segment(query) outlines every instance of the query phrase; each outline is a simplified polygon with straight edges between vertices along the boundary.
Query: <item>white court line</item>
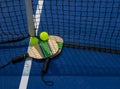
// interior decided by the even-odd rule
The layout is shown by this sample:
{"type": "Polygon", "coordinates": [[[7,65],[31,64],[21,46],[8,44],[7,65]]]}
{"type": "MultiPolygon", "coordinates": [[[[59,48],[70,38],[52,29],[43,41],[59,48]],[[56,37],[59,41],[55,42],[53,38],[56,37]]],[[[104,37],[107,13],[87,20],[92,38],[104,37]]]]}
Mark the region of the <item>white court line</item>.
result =
{"type": "MultiPolygon", "coordinates": [[[[35,20],[35,28],[39,29],[37,28],[39,28],[40,20],[42,9],[43,4],[43,0],[39,0],[37,7],[37,8],[35,16],[36,20],[35,18],[36,22],[35,20]]],[[[37,32],[36,33],[37,35],[37,32]]]]}
{"type": "MultiPolygon", "coordinates": [[[[29,80],[29,76],[32,64],[32,58],[27,58],[25,62],[23,71],[20,83],[19,88],[20,89],[27,89],[28,82],[29,80]]],[[[34,24],[36,28],[38,29],[39,27],[40,21],[40,16],[42,11],[43,1],[44,0],[39,0],[38,2],[37,9],[35,15],[36,20],[37,19],[36,23],[34,24]]],[[[31,47],[28,47],[28,51],[29,49],[31,47]]],[[[38,30],[36,31],[36,35],[37,33],[38,30]]]]}

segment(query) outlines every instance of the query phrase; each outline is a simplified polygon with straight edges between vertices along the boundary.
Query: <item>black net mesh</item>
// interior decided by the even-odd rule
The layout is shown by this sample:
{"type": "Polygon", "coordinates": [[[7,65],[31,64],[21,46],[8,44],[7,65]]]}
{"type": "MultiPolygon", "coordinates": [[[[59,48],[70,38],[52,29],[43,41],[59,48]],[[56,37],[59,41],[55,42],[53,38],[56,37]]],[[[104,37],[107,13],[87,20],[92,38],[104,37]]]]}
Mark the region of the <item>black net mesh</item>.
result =
{"type": "MultiPolygon", "coordinates": [[[[34,22],[35,26],[38,30],[38,36],[41,31],[45,31],[49,32],[50,35],[54,35],[61,36],[64,40],[64,44],[65,46],[70,47],[89,49],[94,50],[108,52],[116,53],[120,53],[120,0],[32,0],[32,6],[34,14],[34,22]]],[[[0,0],[0,66],[1,66],[10,60],[14,57],[18,56],[27,52],[29,42],[29,38],[27,41],[25,38],[29,37],[26,15],[25,0],[0,0]],[[13,42],[16,41],[18,42],[13,42]],[[2,44],[5,43],[7,44],[2,44]]],[[[97,75],[104,74],[119,75],[120,73],[118,70],[120,69],[119,55],[103,53],[91,51],[89,52],[85,50],[79,50],[72,48],[67,48],[65,47],[65,48],[60,57],[59,58],[64,60],[58,60],[58,62],[54,61],[55,62],[52,64],[56,63],[57,67],[54,64],[52,68],[57,68],[59,69],[55,74],[82,74],[99,74],[97,75]],[[61,65],[66,67],[61,69],[61,65]],[[77,60],[76,59],[81,56],[82,57],[77,60]],[[74,56],[75,60],[73,60],[74,56]]],[[[16,67],[12,66],[8,67],[8,69],[0,71],[0,74],[9,74],[13,73],[18,75],[22,73],[24,63],[23,62],[20,64],[18,63],[16,67]],[[18,70],[17,72],[12,70],[18,70]],[[20,70],[18,69],[21,68],[20,70]]],[[[35,62],[32,64],[36,63],[33,69],[35,74],[40,73],[39,68],[40,64],[39,64],[35,62]]],[[[53,71],[50,73],[54,73],[53,71]]]]}
{"type": "MultiPolygon", "coordinates": [[[[93,1],[87,0],[73,0],[75,1],[69,0],[32,0],[32,4],[33,10],[35,16],[34,17],[35,27],[40,31],[38,32],[45,31],[49,32],[49,34],[61,36],[64,40],[65,42],[65,46],[89,49],[100,51],[118,53],[120,53],[120,33],[119,35],[120,29],[120,1],[118,0],[91,0],[93,1]]],[[[27,37],[28,37],[28,31],[26,17],[25,8],[25,4],[23,0],[1,0],[0,3],[0,43],[2,43],[14,41],[23,39],[27,37]]]]}
{"type": "MultiPolygon", "coordinates": [[[[25,4],[24,0],[0,0],[0,67],[6,64],[13,58],[22,54],[26,53],[28,48],[29,41],[28,38],[26,41],[26,37],[27,38],[29,37],[28,32],[27,21],[26,17],[25,4]]],[[[11,73],[17,75],[21,75],[23,67],[22,67],[24,63],[22,61],[19,66],[19,64],[14,67],[12,66],[8,66],[5,70],[3,69],[4,70],[0,70],[0,75],[5,75],[9,74],[10,75],[11,73]],[[17,70],[18,71],[13,71],[13,70],[17,70]],[[8,67],[8,70],[6,70],[7,69],[8,67]]]]}
{"type": "Polygon", "coordinates": [[[11,42],[23,39],[27,37],[28,37],[28,33],[27,24],[26,18],[25,5],[24,0],[0,0],[0,44],[8,42],[11,42]]]}
{"type": "Polygon", "coordinates": [[[49,34],[61,36],[64,40],[65,42],[65,46],[72,47],[82,48],[95,50],[100,51],[116,53],[120,53],[120,8],[120,1],[118,0],[44,0],[43,4],[41,4],[41,0],[39,0],[40,3],[37,2],[37,1],[33,3],[33,8],[34,14],[35,14],[39,15],[36,17],[35,18],[36,27],[40,28],[39,29],[39,32],[44,31],[50,32],[49,33],[49,34]],[[34,13],[37,11],[39,13],[34,13]],[[40,20],[37,19],[41,18],[40,19],[40,20]]]}

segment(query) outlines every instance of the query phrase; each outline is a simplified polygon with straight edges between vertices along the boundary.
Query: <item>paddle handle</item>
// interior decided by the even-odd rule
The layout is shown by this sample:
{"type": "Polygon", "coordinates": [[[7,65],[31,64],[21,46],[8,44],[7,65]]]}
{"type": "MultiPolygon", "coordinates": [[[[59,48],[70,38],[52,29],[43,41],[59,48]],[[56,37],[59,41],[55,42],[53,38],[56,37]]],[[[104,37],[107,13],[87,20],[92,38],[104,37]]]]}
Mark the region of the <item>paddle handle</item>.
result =
{"type": "Polygon", "coordinates": [[[28,57],[28,53],[27,53],[25,54],[24,54],[20,56],[13,58],[12,61],[13,64],[17,63],[23,60],[27,57],[28,57]]]}
{"type": "Polygon", "coordinates": [[[46,59],[42,70],[43,74],[45,74],[47,72],[50,60],[48,59],[50,58],[46,59]]]}

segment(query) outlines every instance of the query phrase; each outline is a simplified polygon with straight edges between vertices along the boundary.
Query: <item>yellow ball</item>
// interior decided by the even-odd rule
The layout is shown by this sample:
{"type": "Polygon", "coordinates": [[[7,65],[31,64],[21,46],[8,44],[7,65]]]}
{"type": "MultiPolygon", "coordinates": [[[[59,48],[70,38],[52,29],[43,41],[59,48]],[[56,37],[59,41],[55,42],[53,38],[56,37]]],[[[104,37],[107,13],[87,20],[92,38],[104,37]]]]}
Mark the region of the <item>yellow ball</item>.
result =
{"type": "Polygon", "coordinates": [[[48,40],[49,36],[47,32],[41,32],[40,34],[40,38],[43,42],[44,41],[48,40]]]}
{"type": "Polygon", "coordinates": [[[39,41],[38,38],[34,37],[31,37],[30,40],[30,45],[33,46],[39,43],[37,42],[39,41]]]}

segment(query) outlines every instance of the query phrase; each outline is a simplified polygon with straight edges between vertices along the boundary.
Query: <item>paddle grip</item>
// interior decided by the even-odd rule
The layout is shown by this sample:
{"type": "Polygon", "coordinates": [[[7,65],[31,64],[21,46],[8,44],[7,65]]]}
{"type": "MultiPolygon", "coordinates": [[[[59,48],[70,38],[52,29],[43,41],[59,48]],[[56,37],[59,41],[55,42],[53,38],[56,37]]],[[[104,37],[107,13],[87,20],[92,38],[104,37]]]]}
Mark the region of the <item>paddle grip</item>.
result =
{"type": "Polygon", "coordinates": [[[42,70],[42,71],[44,75],[47,71],[49,64],[50,60],[48,59],[46,59],[42,70]]]}
{"type": "Polygon", "coordinates": [[[19,62],[26,58],[27,56],[28,58],[28,53],[25,54],[12,59],[12,63],[14,64],[19,62]]]}

